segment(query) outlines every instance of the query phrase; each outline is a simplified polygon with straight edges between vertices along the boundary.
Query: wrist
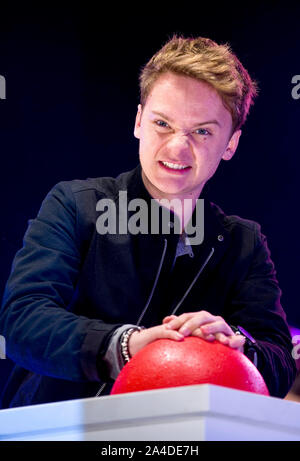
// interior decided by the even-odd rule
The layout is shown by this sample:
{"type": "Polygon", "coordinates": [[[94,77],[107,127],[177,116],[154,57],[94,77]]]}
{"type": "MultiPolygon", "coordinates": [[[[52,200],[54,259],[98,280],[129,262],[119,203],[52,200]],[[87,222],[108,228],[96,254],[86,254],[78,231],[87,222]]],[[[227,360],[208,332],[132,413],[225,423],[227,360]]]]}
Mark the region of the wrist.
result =
{"type": "Polygon", "coordinates": [[[247,331],[242,327],[238,325],[237,327],[231,325],[231,327],[236,335],[240,335],[244,337],[245,338],[245,342],[243,348],[243,352],[253,363],[257,368],[257,360],[258,362],[257,353],[257,345],[256,341],[248,331],[247,331]]]}
{"type": "Polygon", "coordinates": [[[124,362],[125,363],[130,362],[129,361],[134,354],[134,353],[129,346],[129,342],[132,336],[133,335],[143,329],[143,327],[141,327],[136,326],[128,329],[123,333],[120,339],[120,346],[121,352],[124,362]]]}

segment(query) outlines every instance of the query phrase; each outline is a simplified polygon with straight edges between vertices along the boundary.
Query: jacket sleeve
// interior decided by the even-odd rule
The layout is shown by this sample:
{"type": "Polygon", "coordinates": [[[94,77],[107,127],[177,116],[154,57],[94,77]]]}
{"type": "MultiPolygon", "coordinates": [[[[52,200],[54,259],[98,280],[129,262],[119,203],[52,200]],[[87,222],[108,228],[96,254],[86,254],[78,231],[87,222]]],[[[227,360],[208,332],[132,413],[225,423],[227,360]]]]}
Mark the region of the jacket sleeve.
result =
{"type": "Polygon", "coordinates": [[[97,356],[99,352],[104,353],[110,337],[119,325],[109,325],[99,320],[73,314],[67,309],[73,297],[81,264],[80,246],[76,228],[76,203],[70,182],[62,182],[55,186],[46,197],[36,218],[30,221],[24,237],[23,246],[16,254],[5,290],[0,315],[0,331],[6,340],[6,355],[22,367],[39,374],[74,381],[100,381],[97,365],[97,356]]]}
{"type": "Polygon", "coordinates": [[[283,398],[287,394],[293,383],[296,375],[296,365],[291,353],[293,347],[285,313],[280,302],[281,293],[276,276],[276,272],[270,254],[265,236],[261,233],[258,225],[257,236],[257,242],[249,271],[243,280],[238,285],[233,294],[229,309],[230,313],[227,322],[235,326],[242,326],[256,341],[257,356],[258,360],[257,366],[265,381],[271,395],[283,398]]]}

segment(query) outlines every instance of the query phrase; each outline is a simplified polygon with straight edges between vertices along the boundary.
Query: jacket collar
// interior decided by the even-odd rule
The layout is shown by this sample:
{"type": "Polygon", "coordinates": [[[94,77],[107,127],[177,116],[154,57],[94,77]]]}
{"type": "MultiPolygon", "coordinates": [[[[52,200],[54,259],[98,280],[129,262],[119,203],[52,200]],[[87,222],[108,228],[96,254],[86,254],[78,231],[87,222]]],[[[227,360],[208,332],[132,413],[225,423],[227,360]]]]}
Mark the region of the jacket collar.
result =
{"type": "MultiPolygon", "coordinates": [[[[226,228],[226,215],[217,205],[210,201],[204,189],[204,190],[199,198],[204,200],[204,237],[203,244],[206,245],[220,247],[224,247],[228,239],[230,234],[226,228]]],[[[145,200],[149,206],[149,210],[152,198],[145,186],[142,179],[142,169],[140,163],[136,168],[126,173],[124,173],[117,178],[119,185],[118,190],[127,190],[128,196],[128,201],[138,198],[145,200]]],[[[173,213],[170,213],[170,219],[173,224],[176,218],[173,213]]],[[[194,213],[192,219],[196,218],[195,217],[194,213]]]]}

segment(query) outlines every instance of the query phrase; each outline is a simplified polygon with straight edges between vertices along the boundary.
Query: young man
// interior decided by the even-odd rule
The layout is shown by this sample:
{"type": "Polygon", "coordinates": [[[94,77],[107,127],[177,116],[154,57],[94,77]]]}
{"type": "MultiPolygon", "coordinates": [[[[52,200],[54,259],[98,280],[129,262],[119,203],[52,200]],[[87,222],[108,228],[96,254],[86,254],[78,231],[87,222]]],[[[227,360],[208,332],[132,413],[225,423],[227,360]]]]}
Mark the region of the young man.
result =
{"type": "Polygon", "coordinates": [[[17,363],[2,398],[2,407],[15,406],[107,394],[124,363],[150,342],[160,338],[169,338],[179,342],[191,334],[210,341],[215,339],[246,354],[255,364],[263,375],[271,395],[284,397],[293,383],[296,369],[291,354],[292,344],[284,313],[280,304],[280,292],[265,237],[257,223],[234,216],[226,216],[219,208],[204,198],[203,187],[215,172],[221,160],[230,160],[237,149],[241,131],[256,92],[255,84],[229,47],[204,38],[188,39],[173,37],[148,63],[142,71],[140,79],[141,99],[136,118],[134,133],[139,140],[140,163],[137,168],[116,178],[102,178],[58,183],[47,196],[36,219],[31,221],[25,235],[23,248],[17,253],[6,289],[0,319],[0,332],[7,340],[7,355],[17,363]],[[131,225],[135,203],[146,204],[142,233],[131,225]],[[204,238],[195,243],[190,228],[204,230],[204,238]],[[115,220],[109,231],[104,229],[105,217],[109,219],[115,211],[115,220]],[[161,220],[169,208],[169,219],[165,227],[161,220]],[[155,231],[152,211],[160,218],[155,231]],[[203,213],[199,212],[199,198],[204,200],[203,213]]]}

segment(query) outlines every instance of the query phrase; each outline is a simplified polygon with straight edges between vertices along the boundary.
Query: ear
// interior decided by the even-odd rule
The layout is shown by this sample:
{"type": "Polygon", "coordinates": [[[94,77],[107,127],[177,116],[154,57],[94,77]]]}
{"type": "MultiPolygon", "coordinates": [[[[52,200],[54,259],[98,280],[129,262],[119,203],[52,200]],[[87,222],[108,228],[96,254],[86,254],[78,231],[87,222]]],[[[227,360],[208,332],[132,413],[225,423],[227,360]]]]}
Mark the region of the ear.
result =
{"type": "Polygon", "coordinates": [[[142,108],[141,104],[139,104],[136,116],[134,130],[134,136],[139,139],[140,138],[141,120],[142,112],[142,108]]]}
{"type": "Polygon", "coordinates": [[[239,143],[239,139],[241,135],[242,131],[240,130],[236,130],[232,135],[229,141],[226,149],[222,157],[223,160],[230,160],[233,156],[234,155],[239,143]]]}

